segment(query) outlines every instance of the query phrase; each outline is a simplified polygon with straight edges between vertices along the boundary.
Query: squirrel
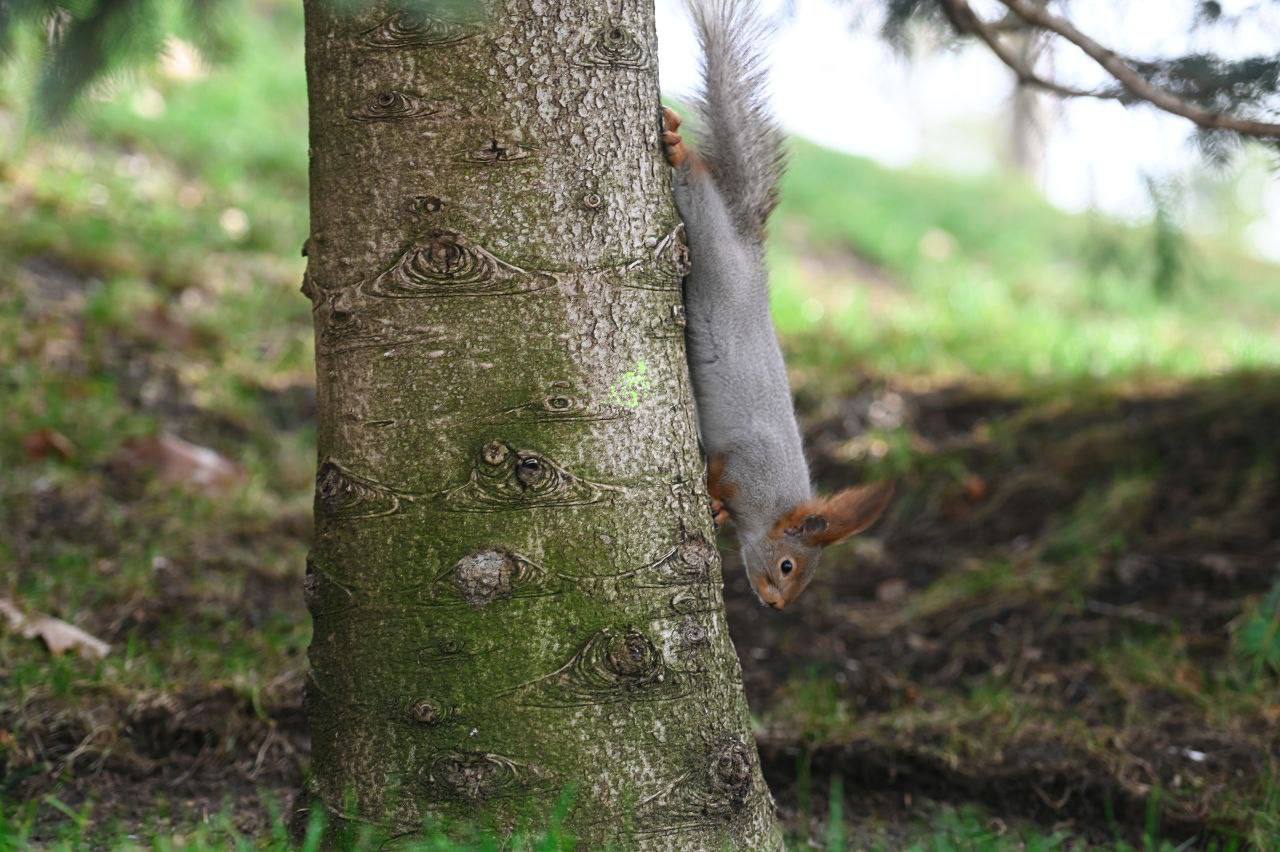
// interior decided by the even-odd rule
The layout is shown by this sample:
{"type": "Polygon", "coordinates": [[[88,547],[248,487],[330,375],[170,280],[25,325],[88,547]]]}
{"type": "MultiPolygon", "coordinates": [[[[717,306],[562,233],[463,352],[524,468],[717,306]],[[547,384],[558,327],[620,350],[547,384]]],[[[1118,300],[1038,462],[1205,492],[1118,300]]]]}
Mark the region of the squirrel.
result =
{"type": "Polygon", "coordinates": [[[702,90],[694,108],[700,120],[696,151],[678,132],[682,119],[664,107],[662,140],[667,161],[674,168],[673,187],[677,209],[684,221],[691,265],[684,282],[687,351],[702,444],[708,458],[708,486],[717,528],[732,520],[751,587],[762,603],[780,611],[796,599],[812,581],[822,550],[867,528],[879,518],[893,495],[891,481],[848,488],[826,498],[814,495],[782,353],[771,317],[764,246],[766,221],[776,206],[785,163],[782,132],[769,113],[763,92],[764,78],[757,50],[764,33],[752,0],[688,0],[702,50],[702,90]]]}

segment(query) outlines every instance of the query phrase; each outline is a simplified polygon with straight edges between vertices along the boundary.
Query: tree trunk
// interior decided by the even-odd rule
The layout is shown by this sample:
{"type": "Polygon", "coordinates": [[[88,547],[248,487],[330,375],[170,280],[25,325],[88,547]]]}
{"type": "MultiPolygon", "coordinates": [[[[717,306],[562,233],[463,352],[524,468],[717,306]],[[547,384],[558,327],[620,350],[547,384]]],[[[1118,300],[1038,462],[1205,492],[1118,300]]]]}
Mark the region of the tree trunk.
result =
{"type": "Polygon", "coordinates": [[[728,635],[685,357],[680,279],[687,257],[659,144],[659,100],[652,2],[603,4],[590,0],[507,0],[491,4],[484,21],[386,9],[343,18],[322,0],[307,0],[306,45],[310,104],[312,229],[306,290],[315,307],[319,413],[316,533],[306,584],[314,624],[308,702],[313,738],[314,795],[333,816],[411,833],[432,820],[462,821],[507,831],[544,821],[566,789],[574,792],[567,827],[591,847],[710,849],[779,847],[772,801],[760,773],[737,659],[728,635]]]}
{"type": "MultiPolygon", "coordinates": [[[[1043,95],[1035,87],[1015,80],[1009,111],[1008,162],[1013,169],[1034,180],[1039,180],[1046,151],[1049,122],[1043,95]]],[[[1035,68],[1050,45],[1042,32],[1025,26],[1006,38],[1024,68],[1035,68]]],[[[1046,5],[1038,0],[1038,5],[1046,5]]]]}

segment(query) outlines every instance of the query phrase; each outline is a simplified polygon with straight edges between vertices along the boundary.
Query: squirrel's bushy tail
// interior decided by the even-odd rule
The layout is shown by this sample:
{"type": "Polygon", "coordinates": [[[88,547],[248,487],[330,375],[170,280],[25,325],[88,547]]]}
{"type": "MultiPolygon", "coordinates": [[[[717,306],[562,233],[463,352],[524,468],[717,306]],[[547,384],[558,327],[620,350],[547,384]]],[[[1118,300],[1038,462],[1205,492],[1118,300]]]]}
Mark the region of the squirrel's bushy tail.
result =
{"type": "Polygon", "coordinates": [[[741,234],[762,237],[766,221],[777,204],[779,181],[785,166],[783,134],[767,108],[765,72],[760,51],[770,31],[759,15],[755,0],[686,0],[703,50],[703,87],[695,105],[702,124],[698,150],[706,162],[741,234]]]}

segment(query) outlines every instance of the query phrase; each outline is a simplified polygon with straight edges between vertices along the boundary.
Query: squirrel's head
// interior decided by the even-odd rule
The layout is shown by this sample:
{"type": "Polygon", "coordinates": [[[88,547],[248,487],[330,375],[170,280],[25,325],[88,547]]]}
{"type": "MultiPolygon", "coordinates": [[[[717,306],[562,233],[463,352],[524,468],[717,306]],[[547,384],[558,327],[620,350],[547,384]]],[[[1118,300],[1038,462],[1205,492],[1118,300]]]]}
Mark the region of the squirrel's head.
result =
{"type": "Polygon", "coordinates": [[[842,541],[868,528],[880,517],[893,496],[894,486],[890,481],[845,489],[829,497],[808,500],[792,508],[762,534],[751,535],[740,529],[743,560],[753,590],[762,603],[780,610],[798,598],[813,578],[822,550],[828,546],[842,541]]]}

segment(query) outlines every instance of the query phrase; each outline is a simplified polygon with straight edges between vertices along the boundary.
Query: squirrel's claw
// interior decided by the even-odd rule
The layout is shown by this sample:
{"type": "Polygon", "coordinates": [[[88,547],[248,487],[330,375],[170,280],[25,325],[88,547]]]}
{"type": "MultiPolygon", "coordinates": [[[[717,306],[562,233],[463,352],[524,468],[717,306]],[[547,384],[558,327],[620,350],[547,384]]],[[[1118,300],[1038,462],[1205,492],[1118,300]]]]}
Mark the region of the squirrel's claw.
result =
{"type": "Polygon", "coordinates": [[[681,135],[677,131],[681,123],[680,117],[672,109],[663,107],[663,123],[664,131],[662,135],[662,140],[667,161],[673,167],[679,168],[688,160],[688,151],[684,145],[681,135]]]}

